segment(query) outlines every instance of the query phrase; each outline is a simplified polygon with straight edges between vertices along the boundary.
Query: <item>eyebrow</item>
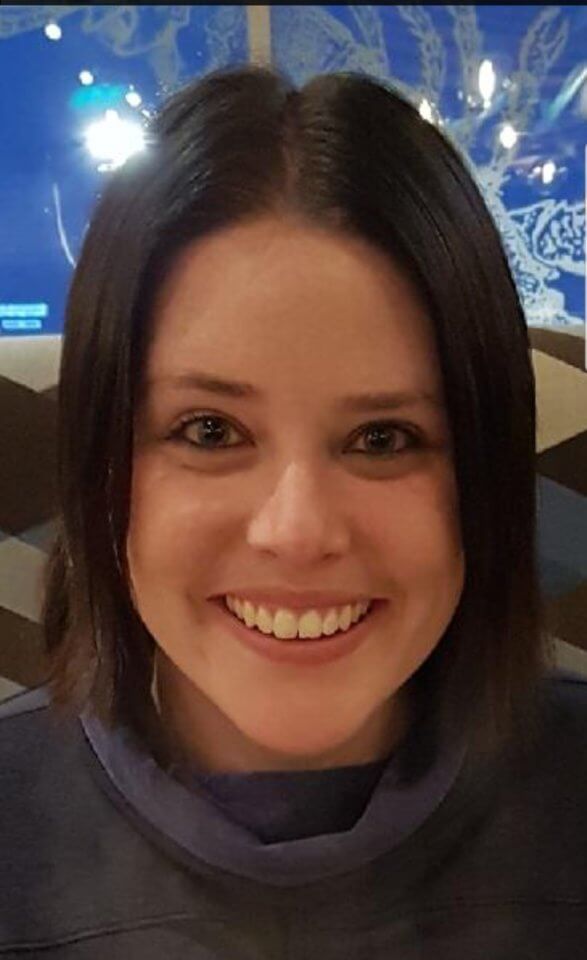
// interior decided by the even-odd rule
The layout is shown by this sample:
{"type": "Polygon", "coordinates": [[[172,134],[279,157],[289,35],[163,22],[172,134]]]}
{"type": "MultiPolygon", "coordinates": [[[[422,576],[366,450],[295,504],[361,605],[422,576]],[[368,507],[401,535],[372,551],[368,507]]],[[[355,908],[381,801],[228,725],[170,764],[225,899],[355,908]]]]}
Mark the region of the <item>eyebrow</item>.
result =
{"type": "MultiPolygon", "coordinates": [[[[245,382],[226,379],[199,371],[192,371],[150,379],[147,384],[165,383],[177,389],[196,389],[231,398],[258,400],[266,399],[263,392],[251,384],[245,382]]],[[[340,398],[339,405],[342,409],[353,411],[384,410],[426,404],[440,408],[444,405],[437,395],[424,390],[416,391],[390,391],[369,392],[357,395],[347,395],[340,398]]]]}

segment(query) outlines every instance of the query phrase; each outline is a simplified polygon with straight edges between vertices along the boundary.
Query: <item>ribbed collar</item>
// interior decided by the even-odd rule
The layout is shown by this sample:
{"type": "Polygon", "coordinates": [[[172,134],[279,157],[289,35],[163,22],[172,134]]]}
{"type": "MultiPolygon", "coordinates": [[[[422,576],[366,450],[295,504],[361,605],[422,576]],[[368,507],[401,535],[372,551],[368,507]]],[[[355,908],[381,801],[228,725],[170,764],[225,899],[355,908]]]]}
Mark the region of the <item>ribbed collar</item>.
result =
{"type": "MultiPolygon", "coordinates": [[[[393,849],[420,826],[442,802],[459,774],[466,755],[466,742],[439,744],[435,759],[421,779],[410,785],[401,782],[395,753],[384,762],[382,772],[374,764],[321,771],[206,775],[202,778],[195,773],[183,783],[159,766],[148,749],[131,729],[121,726],[109,731],[93,713],[85,711],[80,718],[85,735],[99,764],[124,798],[145,821],[191,855],[209,865],[240,876],[281,887],[286,887],[333,877],[358,868],[393,849]],[[242,813],[256,794],[272,811],[290,784],[300,800],[300,790],[308,795],[320,785],[343,785],[371,775],[375,784],[366,799],[363,793],[358,818],[350,828],[272,843],[244,824],[242,813]],[[245,805],[238,816],[239,799],[245,805]]],[[[278,817],[277,831],[287,831],[287,821],[278,817]]]]}

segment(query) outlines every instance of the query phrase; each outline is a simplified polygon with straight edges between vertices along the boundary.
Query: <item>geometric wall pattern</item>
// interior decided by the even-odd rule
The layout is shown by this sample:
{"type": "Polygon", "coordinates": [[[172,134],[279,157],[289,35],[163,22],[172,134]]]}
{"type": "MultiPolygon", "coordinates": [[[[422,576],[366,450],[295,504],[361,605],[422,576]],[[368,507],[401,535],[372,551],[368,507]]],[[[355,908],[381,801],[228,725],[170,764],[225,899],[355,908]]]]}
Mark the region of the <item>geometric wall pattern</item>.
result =
{"type": "MultiPolygon", "coordinates": [[[[34,338],[0,338],[0,573],[0,679],[0,698],[13,689],[12,685],[33,686],[43,681],[44,664],[39,620],[41,572],[53,532],[55,513],[54,488],[56,437],[56,391],[62,336],[34,338]]],[[[550,631],[556,639],[560,663],[587,674],[587,373],[585,369],[585,344],[582,327],[570,334],[568,326],[560,330],[546,328],[529,328],[537,387],[538,427],[537,433],[539,512],[539,567],[548,605],[550,631]]]]}
{"type": "MultiPolygon", "coordinates": [[[[538,423],[537,438],[537,469],[539,485],[538,554],[542,581],[548,601],[549,620],[552,633],[576,649],[587,651],[587,381],[585,327],[579,327],[573,336],[565,329],[530,327],[536,383],[538,423]]],[[[575,665],[579,670],[582,665],[578,660],[575,665]]]]}

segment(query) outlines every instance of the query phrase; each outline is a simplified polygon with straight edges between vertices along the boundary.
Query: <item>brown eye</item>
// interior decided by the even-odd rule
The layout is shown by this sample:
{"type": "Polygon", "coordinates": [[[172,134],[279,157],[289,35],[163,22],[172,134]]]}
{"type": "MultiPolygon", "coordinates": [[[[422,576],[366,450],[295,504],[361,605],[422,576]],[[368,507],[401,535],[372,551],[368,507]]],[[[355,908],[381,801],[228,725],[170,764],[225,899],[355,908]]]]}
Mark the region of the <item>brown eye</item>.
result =
{"type": "Polygon", "coordinates": [[[366,425],[359,433],[367,439],[367,449],[362,451],[354,451],[373,458],[387,459],[401,454],[421,445],[418,435],[414,431],[392,421],[383,421],[366,425]],[[408,444],[397,450],[397,442],[390,443],[392,438],[396,438],[401,435],[408,440],[408,444]]]}
{"type": "Polygon", "coordinates": [[[228,447],[240,446],[240,444],[228,444],[222,443],[230,431],[235,429],[223,418],[216,415],[201,415],[185,419],[174,432],[172,436],[183,441],[196,448],[211,452],[218,449],[224,449],[228,447]],[[191,436],[187,436],[189,427],[191,436]]]}

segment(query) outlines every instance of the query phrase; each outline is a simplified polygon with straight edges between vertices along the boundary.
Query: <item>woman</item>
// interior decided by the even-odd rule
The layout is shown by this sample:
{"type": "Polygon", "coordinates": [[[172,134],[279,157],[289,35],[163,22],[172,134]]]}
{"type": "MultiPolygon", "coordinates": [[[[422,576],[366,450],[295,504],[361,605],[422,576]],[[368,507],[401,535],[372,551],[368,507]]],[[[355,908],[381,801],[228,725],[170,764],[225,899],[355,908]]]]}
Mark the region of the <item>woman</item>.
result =
{"type": "Polygon", "coordinates": [[[583,736],[587,699],[582,680],[557,674],[546,634],[535,560],[535,396],[527,328],[495,227],[463,162],[442,135],[391,89],[362,75],[318,76],[298,91],[276,71],[250,67],[216,72],[182,90],[165,105],[153,124],[148,149],[114,175],[91,222],[68,303],[60,384],[60,529],[48,567],[43,621],[50,664],[47,684],[4,705],[1,735],[8,884],[1,909],[2,954],[70,958],[252,958],[579,957],[587,934],[585,834],[578,811],[587,798],[583,736]]]}

